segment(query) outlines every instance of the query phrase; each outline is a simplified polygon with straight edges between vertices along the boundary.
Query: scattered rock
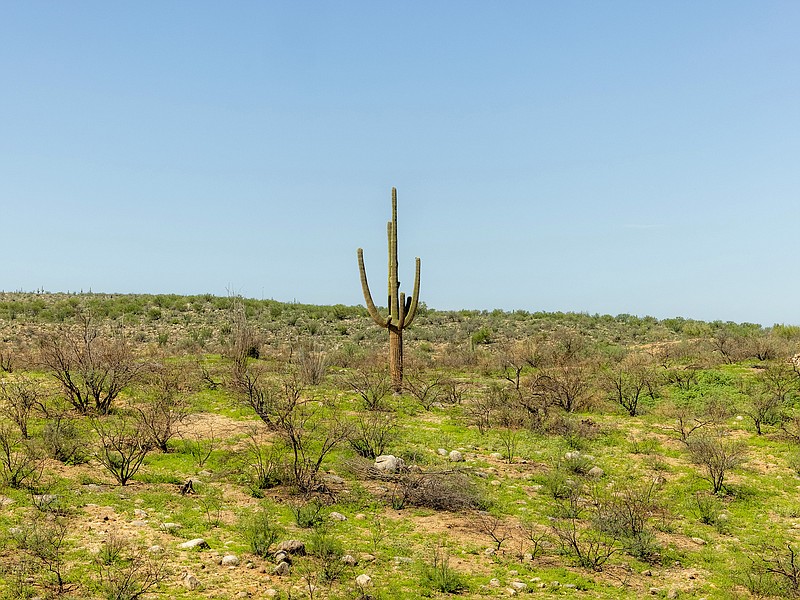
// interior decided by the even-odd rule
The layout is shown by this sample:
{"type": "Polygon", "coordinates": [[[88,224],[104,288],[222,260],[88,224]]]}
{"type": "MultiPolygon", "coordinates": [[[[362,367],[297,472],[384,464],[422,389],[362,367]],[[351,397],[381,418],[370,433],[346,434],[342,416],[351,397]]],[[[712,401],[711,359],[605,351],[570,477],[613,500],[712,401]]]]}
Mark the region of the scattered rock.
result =
{"type": "Polygon", "coordinates": [[[143,520],[135,520],[130,522],[131,526],[136,527],[143,527],[147,525],[147,521],[143,520]]]}
{"type": "Polygon", "coordinates": [[[343,485],[346,483],[344,479],[336,475],[332,474],[328,474],[323,477],[323,481],[328,484],[335,485],[343,485]]]}
{"type": "Polygon", "coordinates": [[[334,521],[346,521],[347,517],[341,513],[337,512],[334,511],[329,514],[329,519],[333,520],[334,521]]]}
{"type": "Polygon", "coordinates": [[[648,569],[642,572],[642,574],[643,576],[652,577],[653,573],[652,574],[652,570],[648,569]]]}
{"type": "Polygon", "coordinates": [[[691,540],[695,543],[699,545],[706,545],[707,541],[702,538],[698,537],[692,537],[691,540]]]}
{"type": "Polygon", "coordinates": [[[238,598],[249,598],[250,596],[250,594],[249,593],[245,591],[240,591],[242,592],[238,592],[235,597],[238,598]]]}
{"type": "Polygon", "coordinates": [[[140,519],[145,519],[148,517],[148,513],[144,510],[140,509],[136,508],[138,509],[134,509],[134,514],[135,518],[140,519]]]}
{"type": "Polygon", "coordinates": [[[387,473],[395,473],[402,470],[405,466],[404,460],[393,455],[381,455],[376,458],[374,466],[379,471],[387,473]]]}
{"type": "Polygon", "coordinates": [[[362,562],[373,562],[377,559],[374,555],[367,553],[361,553],[359,557],[359,561],[362,562]]]}
{"type": "Polygon", "coordinates": [[[230,567],[239,566],[239,558],[235,555],[230,554],[224,556],[221,560],[221,565],[230,567]]]}
{"type": "Polygon", "coordinates": [[[281,561],[273,570],[273,575],[280,576],[285,576],[289,575],[290,571],[290,567],[289,563],[285,561],[281,561]]]}
{"type": "Polygon", "coordinates": [[[437,453],[441,456],[447,456],[448,454],[447,450],[443,448],[439,448],[437,451],[437,453]]]}
{"type": "Polygon", "coordinates": [[[668,591],[667,596],[668,599],[673,600],[677,599],[679,595],[679,591],[677,589],[673,588],[668,591]]]}
{"type": "Polygon", "coordinates": [[[586,473],[591,477],[596,478],[600,478],[604,476],[604,471],[600,467],[594,466],[586,473]]]}
{"type": "Polygon", "coordinates": [[[503,483],[499,480],[495,479],[495,480],[490,481],[490,485],[495,486],[501,486],[502,484],[503,483]]]}
{"type": "Polygon", "coordinates": [[[516,590],[510,587],[508,587],[507,586],[506,591],[509,596],[514,596],[518,595],[519,592],[516,590]]]}
{"type": "Polygon", "coordinates": [[[457,450],[453,450],[449,453],[448,457],[451,462],[462,462],[464,461],[464,457],[462,453],[457,450]]]}
{"type": "Polygon", "coordinates": [[[366,587],[370,585],[372,580],[370,576],[366,574],[360,574],[355,580],[357,585],[362,588],[366,587]]]}
{"type": "Polygon", "coordinates": [[[565,584],[563,587],[566,589],[577,589],[577,585],[576,584],[568,583],[570,584],[565,584]]]}
{"type": "Polygon", "coordinates": [[[306,552],[305,543],[299,540],[286,540],[278,544],[277,551],[283,551],[291,555],[298,555],[303,556],[306,552]]]}
{"type": "Polygon", "coordinates": [[[285,561],[291,563],[291,558],[289,554],[285,551],[281,550],[274,554],[274,562],[279,563],[285,561]]]}
{"type": "Polygon", "coordinates": [[[496,578],[494,578],[489,581],[489,585],[493,587],[499,587],[500,585],[500,580],[496,578]]]}
{"type": "Polygon", "coordinates": [[[279,591],[273,588],[268,588],[264,593],[264,595],[268,598],[277,598],[279,595],[279,591]]]}
{"type": "Polygon", "coordinates": [[[181,524],[170,522],[164,522],[166,523],[161,523],[160,528],[162,531],[169,532],[175,531],[181,528],[181,524]]]}
{"type": "Polygon", "coordinates": [[[501,453],[495,452],[490,454],[490,457],[494,459],[499,460],[503,458],[503,456],[501,453]]]}
{"type": "Polygon", "coordinates": [[[184,542],[178,545],[178,549],[193,549],[197,548],[206,549],[210,547],[208,543],[202,538],[197,538],[184,542]]]}
{"type": "Polygon", "coordinates": [[[190,572],[186,572],[181,579],[181,582],[183,586],[190,590],[194,590],[200,587],[200,583],[199,579],[190,572]]]}
{"type": "Polygon", "coordinates": [[[163,552],[163,547],[159,545],[152,545],[146,550],[150,553],[153,554],[157,554],[163,552]]]}
{"type": "Polygon", "coordinates": [[[518,581],[514,581],[509,584],[509,588],[510,587],[519,592],[526,590],[528,586],[523,582],[518,581]]]}
{"type": "Polygon", "coordinates": [[[358,563],[357,559],[353,556],[349,554],[345,554],[345,555],[340,558],[342,559],[340,559],[342,563],[348,566],[356,566],[358,563]]]}
{"type": "Polygon", "coordinates": [[[354,516],[354,519],[359,520],[364,520],[366,519],[366,515],[363,513],[359,513],[354,516]]]}

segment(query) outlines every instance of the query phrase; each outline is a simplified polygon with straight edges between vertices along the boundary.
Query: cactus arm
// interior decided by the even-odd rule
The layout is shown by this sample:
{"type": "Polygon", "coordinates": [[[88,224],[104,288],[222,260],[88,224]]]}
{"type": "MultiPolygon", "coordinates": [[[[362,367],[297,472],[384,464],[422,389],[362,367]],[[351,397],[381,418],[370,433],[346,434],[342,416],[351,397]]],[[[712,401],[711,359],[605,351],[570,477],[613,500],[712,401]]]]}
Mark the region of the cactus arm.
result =
{"type": "Polygon", "coordinates": [[[404,325],[408,307],[405,294],[406,293],[400,292],[399,299],[399,315],[398,328],[402,330],[406,326],[404,325]]]}
{"type": "Polygon", "coordinates": [[[368,283],[363,257],[363,251],[360,247],[358,250],[358,260],[362,290],[365,300],[367,309],[370,315],[376,324],[382,327],[387,327],[391,318],[385,319],[381,316],[372,299],[368,283]]]}
{"type": "Polygon", "coordinates": [[[404,326],[409,326],[413,321],[417,313],[419,295],[420,279],[420,272],[421,262],[419,258],[416,258],[415,278],[414,283],[413,292],[409,300],[409,305],[405,313],[404,326]]]}

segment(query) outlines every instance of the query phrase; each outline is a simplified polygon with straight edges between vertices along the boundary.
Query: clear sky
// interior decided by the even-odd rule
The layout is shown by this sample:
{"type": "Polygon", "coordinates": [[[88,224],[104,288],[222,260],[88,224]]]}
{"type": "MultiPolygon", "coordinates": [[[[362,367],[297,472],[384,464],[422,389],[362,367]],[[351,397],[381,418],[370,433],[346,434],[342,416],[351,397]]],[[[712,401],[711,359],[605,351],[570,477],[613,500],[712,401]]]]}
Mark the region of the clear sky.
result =
{"type": "Polygon", "coordinates": [[[414,256],[422,257],[421,300],[432,308],[576,311],[800,324],[800,2],[720,1],[288,2],[56,2],[0,1],[0,290],[227,294],[318,304],[362,304],[355,249],[363,246],[374,297],[382,300],[386,283],[386,230],[392,185],[398,188],[401,289],[411,292],[414,256]]]}

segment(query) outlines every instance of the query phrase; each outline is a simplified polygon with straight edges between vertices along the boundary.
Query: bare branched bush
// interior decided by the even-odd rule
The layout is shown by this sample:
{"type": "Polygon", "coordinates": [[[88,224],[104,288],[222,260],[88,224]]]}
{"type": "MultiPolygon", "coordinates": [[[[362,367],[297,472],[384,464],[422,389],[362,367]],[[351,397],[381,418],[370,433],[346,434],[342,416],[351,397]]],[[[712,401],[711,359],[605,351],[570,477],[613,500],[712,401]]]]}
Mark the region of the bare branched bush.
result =
{"type": "Polygon", "coordinates": [[[641,409],[641,401],[648,398],[652,400],[656,398],[660,381],[659,375],[654,366],[649,363],[643,355],[631,355],[626,357],[621,361],[606,368],[603,373],[602,378],[603,386],[610,400],[622,407],[631,416],[637,416],[641,409]]]}
{"type": "Polygon", "coordinates": [[[729,403],[713,398],[700,407],[687,404],[681,404],[669,405],[663,409],[664,416],[673,419],[673,425],[668,426],[678,437],[683,443],[688,445],[690,438],[702,429],[706,430],[715,428],[722,423],[731,415],[731,408],[729,403]]]}
{"type": "Polygon", "coordinates": [[[92,426],[98,437],[98,443],[95,452],[95,457],[109,472],[120,485],[125,486],[138,471],[147,455],[153,447],[149,437],[143,429],[140,421],[123,415],[116,415],[102,419],[92,419],[92,426]]]}
{"type": "Polygon", "coordinates": [[[700,476],[711,484],[713,492],[720,493],[723,489],[725,477],[732,470],[744,463],[747,459],[748,449],[746,443],[721,435],[709,435],[692,438],[688,443],[688,448],[692,461],[703,468],[705,474],[700,476]]]}
{"type": "Polygon", "coordinates": [[[498,516],[485,511],[478,511],[470,516],[469,520],[471,528],[481,535],[487,537],[493,542],[495,551],[500,552],[502,544],[512,537],[512,529],[504,519],[498,516]]]}
{"type": "Polygon", "coordinates": [[[348,441],[350,445],[360,456],[373,459],[385,453],[387,447],[398,438],[398,429],[397,418],[392,414],[371,412],[366,414],[359,414],[351,420],[351,425],[349,429],[348,441]]]}
{"type": "Polygon", "coordinates": [[[268,443],[263,440],[258,429],[253,426],[248,433],[245,450],[243,454],[244,462],[243,474],[251,489],[256,495],[260,495],[260,490],[269,489],[289,480],[285,456],[286,448],[281,444],[268,443]]]}
{"type": "Polygon", "coordinates": [[[410,471],[400,475],[396,478],[391,500],[393,507],[398,509],[408,505],[455,512],[465,510],[485,510],[487,503],[484,490],[471,481],[467,475],[459,472],[430,472],[410,471]]]}
{"type": "Polygon", "coordinates": [[[178,369],[161,364],[154,367],[149,374],[148,389],[148,397],[146,401],[136,406],[142,429],[148,435],[155,446],[164,453],[168,452],[168,442],[178,434],[178,426],[188,417],[189,405],[181,392],[182,382],[181,373],[178,369]]]}
{"type": "Polygon", "coordinates": [[[327,352],[318,345],[312,342],[303,342],[295,345],[292,350],[292,363],[295,365],[300,381],[306,385],[316,386],[322,383],[325,377],[328,364],[328,357],[327,352]]]}
{"type": "Polygon", "coordinates": [[[136,360],[128,343],[122,335],[111,336],[102,334],[89,317],[82,317],[77,327],[63,327],[53,333],[43,335],[39,341],[41,360],[52,376],[58,381],[67,400],[81,413],[95,411],[101,414],[107,414],[116,398],[125,388],[139,377],[143,365],[136,360]]]}
{"type": "Polygon", "coordinates": [[[38,516],[25,522],[15,530],[14,537],[20,549],[27,553],[38,567],[37,572],[43,586],[51,591],[56,595],[62,595],[74,586],[69,581],[67,569],[66,554],[68,529],[66,520],[62,517],[54,515],[38,516]]]}
{"type": "Polygon", "coordinates": [[[423,374],[417,373],[412,375],[408,375],[404,381],[404,390],[412,396],[426,411],[430,411],[434,404],[440,402],[443,396],[444,392],[442,385],[443,377],[439,376],[427,377],[423,374]]]}
{"type": "Polygon", "coordinates": [[[32,443],[22,437],[21,433],[7,423],[1,423],[0,428],[0,475],[6,485],[15,489],[29,484],[41,474],[41,462],[32,443]]]}
{"type": "Polygon", "coordinates": [[[391,383],[387,371],[382,369],[354,369],[348,375],[346,380],[349,387],[358,394],[362,402],[364,409],[372,411],[382,410],[385,408],[384,402],[391,390],[391,383]]]}
{"type": "Polygon", "coordinates": [[[35,411],[45,413],[45,392],[38,380],[24,375],[20,375],[16,377],[0,380],[0,415],[4,416],[16,424],[25,440],[29,438],[28,424],[35,411]]]}
{"type": "Polygon", "coordinates": [[[41,444],[46,455],[65,464],[74,465],[86,463],[89,457],[88,444],[88,436],[81,421],[65,413],[54,414],[54,415],[46,420],[41,437],[41,444]]]}
{"type": "Polygon", "coordinates": [[[104,597],[110,600],[135,600],[153,592],[169,575],[166,562],[148,552],[146,548],[138,546],[123,540],[112,533],[106,540],[95,558],[95,564],[98,574],[98,582],[100,590],[104,597]]]}

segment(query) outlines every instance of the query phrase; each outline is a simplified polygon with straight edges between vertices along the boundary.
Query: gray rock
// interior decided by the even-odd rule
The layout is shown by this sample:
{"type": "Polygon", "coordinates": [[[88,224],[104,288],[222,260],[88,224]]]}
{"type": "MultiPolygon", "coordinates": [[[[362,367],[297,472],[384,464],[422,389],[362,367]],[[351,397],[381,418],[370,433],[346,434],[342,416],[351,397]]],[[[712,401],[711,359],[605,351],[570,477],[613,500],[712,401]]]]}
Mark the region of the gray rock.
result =
{"type": "Polygon", "coordinates": [[[330,519],[334,521],[346,521],[347,517],[341,513],[337,512],[334,511],[329,514],[329,519],[330,519]]]}
{"type": "Polygon", "coordinates": [[[366,574],[360,574],[355,580],[357,585],[362,588],[366,587],[370,585],[372,580],[370,576],[366,574]]]}
{"type": "Polygon", "coordinates": [[[390,473],[395,473],[403,470],[405,466],[404,460],[393,455],[380,455],[375,460],[374,467],[381,472],[390,473]]]}
{"type": "Polygon", "coordinates": [[[181,579],[181,582],[183,586],[190,590],[194,590],[201,586],[199,579],[191,573],[187,572],[181,579]]]}
{"type": "Polygon", "coordinates": [[[591,477],[596,478],[600,478],[604,476],[604,470],[596,466],[594,466],[586,473],[591,477]]]}
{"type": "Polygon", "coordinates": [[[161,523],[160,528],[162,531],[169,532],[175,531],[181,528],[180,524],[172,522],[164,522],[166,523],[161,523]]]}
{"type": "Polygon", "coordinates": [[[202,538],[197,538],[184,542],[178,545],[178,549],[193,549],[197,548],[206,549],[210,547],[208,543],[202,538]]]}
{"type": "Polygon", "coordinates": [[[447,456],[448,454],[447,450],[443,448],[439,448],[437,451],[437,453],[441,456],[447,456]]]}
{"type": "Polygon", "coordinates": [[[148,513],[144,510],[140,509],[136,508],[138,509],[134,509],[134,514],[135,518],[140,519],[145,519],[148,517],[148,513]]]}
{"type": "Polygon", "coordinates": [[[346,554],[340,558],[341,562],[346,565],[351,566],[356,566],[358,563],[357,559],[353,556],[349,554],[346,554]]]}
{"type": "Polygon", "coordinates": [[[286,540],[278,544],[277,551],[283,551],[291,555],[298,555],[303,556],[306,552],[305,543],[299,540],[286,540]]]}
{"type": "Polygon", "coordinates": [[[290,571],[290,565],[285,561],[281,561],[273,570],[273,575],[280,576],[285,576],[289,575],[290,571]]]}
{"type": "Polygon", "coordinates": [[[221,560],[221,565],[230,567],[234,566],[238,566],[239,562],[239,558],[235,555],[230,554],[224,556],[221,560]]]}
{"type": "Polygon", "coordinates": [[[692,537],[691,540],[695,543],[699,545],[706,545],[707,541],[702,538],[698,537],[692,537]]]}
{"type": "Polygon", "coordinates": [[[147,551],[152,554],[157,554],[163,552],[163,547],[159,545],[153,545],[149,547],[148,547],[147,551]]]}
{"type": "Polygon", "coordinates": [[[509,584],[509,586],[519,592],[526,590],[528,586],[524,582],[514,581],[509,584]]]}
{"type": "Polygon", "coordinates": [[[130,522],[131,526],[138,527],[143,527],[147,525],[147,521],[141,520],[135,520],[130,522]]]}
{"type": "Polygon", "coordinates": [[[500,580],[496,578],[494,578],[489,581],[489,585],[493,587],[499,587],[500,585],[500,580]]]}
{"type": "Polygon", "coordinates": [[[448,457],[451,462],[462,462],[464,461],[464,457],[462,453],[457,450],[453,450],[449,453],[448,457]]]}

